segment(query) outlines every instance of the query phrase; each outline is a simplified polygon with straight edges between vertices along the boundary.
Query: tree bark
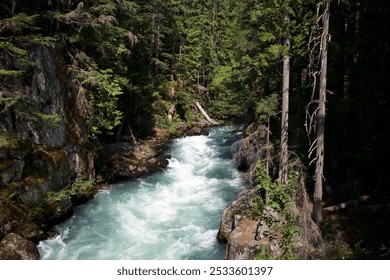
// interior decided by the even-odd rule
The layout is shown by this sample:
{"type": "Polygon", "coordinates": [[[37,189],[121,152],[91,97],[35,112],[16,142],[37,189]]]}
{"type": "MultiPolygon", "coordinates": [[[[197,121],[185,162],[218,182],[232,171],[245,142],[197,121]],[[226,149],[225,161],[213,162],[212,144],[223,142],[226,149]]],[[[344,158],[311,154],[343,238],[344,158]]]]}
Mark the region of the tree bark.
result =
{"type": "MultiPolygon", "coordinates": [[[[283,59],[283,75],[282,98],[282,109],[281,132],[281,145],[279,175],[279,179],[282,184],[287,185],[288,183],[288,127],[289,105],[289,94],[290,72],[290,60],[289,53],[285,53],[283,59]]],[[[284,44],[289,50],[290,44],[290,35],[288,30],[285,39],[284,44]]],[[[284,21],[288,24],[289,20],[289,16],[286,14],[284,17],[284,21]]]]}
{"type": "Polygon", "coordinates": [[[319,225],[322,219],[322,206],[323,184],[324,151],[324,141],[326,100],[327,78],[327,62],[328,50],[329,34],[330,0],[324,0],[323,3],[323,20],[322,18],[323,28],[321,42],[321,56],[320,79],[319,102],[317,116],[317,131],[316,135],[317,137],[316,160],[315,182],[314,191],[314,197],[313,218],[316,224],[319,225]]]}

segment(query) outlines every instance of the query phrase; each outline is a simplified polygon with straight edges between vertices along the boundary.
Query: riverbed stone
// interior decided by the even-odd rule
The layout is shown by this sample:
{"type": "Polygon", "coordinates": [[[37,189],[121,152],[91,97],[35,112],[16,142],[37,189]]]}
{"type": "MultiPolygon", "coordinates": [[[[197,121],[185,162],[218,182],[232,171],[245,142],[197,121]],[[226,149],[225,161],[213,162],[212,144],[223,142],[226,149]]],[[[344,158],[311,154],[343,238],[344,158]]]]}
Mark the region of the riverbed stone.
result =
{"type": "Polygon", "coordinates": [[[1,242],[3,249],[0,248],[0,259],[2,258],[1,254],[4,250],[4,257],[9,259],[10,258],[26,260],[39,260],[39,253],[34,243],[25,239],[19,235],[14,233],[10,233],[9,235],[5,236],[1,242]],[[19,255],[20,257],[16,256],[19,255]]]}

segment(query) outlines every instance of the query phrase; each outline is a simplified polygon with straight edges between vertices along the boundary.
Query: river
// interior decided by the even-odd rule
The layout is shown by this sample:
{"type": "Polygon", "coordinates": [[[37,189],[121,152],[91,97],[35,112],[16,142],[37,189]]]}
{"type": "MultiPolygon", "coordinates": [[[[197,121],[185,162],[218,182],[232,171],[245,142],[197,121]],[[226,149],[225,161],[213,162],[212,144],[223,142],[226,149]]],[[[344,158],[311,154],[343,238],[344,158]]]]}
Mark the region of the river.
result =
{"type": "Polygon", "coordinates": [[[54,238],[39,242],[38,249],[42,259],[92,259],[137,260],[224,259],[225,246],[218,243],[216,237],[224,208],[235,199],[239,191],[245,187],[240,175],[232,161],[231,144],[242,137],[236,127],[213,127],[208,136],[191,136],[174,140],[168,152],[172,156],[167,169],[142,178],[118,184],[96,194],[95,198],[86,204],[75,208],[73,217],[54,227],[59,234],[54,238]]]}

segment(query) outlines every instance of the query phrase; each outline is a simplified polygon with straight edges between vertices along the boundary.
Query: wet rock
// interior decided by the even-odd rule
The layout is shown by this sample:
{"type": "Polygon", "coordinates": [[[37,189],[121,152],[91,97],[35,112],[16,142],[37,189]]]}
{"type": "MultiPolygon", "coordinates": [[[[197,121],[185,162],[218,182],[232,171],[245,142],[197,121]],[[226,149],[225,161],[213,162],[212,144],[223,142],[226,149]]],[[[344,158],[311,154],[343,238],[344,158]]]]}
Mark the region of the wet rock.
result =
{"type": "Polygon", "coordinates": [[[47,237],[46,233],[36,224],[32,222],[26,222],[23,227],[15,232],[24,238],[36,244],[40,242],[42,240],[46,239],[47,237]]]}
{"type": "Polygon", "coordinates": [[[0,259],[4,258],[3,257],[1,254],[4,250],[4,257],[9,259],[11,258],[15,259],[30,260],[39,260],[39,253],[34,243],[25,239],[19,235],[14,233],[11,233],[3,238],[1,242],[2,248],[0,246],[0,259]]]}
{"type": "Polygon", "coordinates": [[[204,127],[200,124],[196,125],[195,125],[187,131],[186,131],[185,135],[188,136],[203,135],[207,136],[209,133],[209,131],[204,127]]]}
{"type": "Polygon", "coordinates": [[[58,232],[54,231],[47,231],[46,234],[47,234],[47,238],[50,239],[54,238],[58,236],[58,232]]]}

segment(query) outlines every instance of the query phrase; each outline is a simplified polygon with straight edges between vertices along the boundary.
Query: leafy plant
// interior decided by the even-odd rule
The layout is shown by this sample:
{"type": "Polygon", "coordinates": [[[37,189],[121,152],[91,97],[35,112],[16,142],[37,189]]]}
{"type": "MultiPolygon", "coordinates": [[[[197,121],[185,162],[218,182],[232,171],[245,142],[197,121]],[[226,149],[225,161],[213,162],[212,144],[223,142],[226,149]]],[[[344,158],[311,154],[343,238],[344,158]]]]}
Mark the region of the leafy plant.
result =
{"type": "MultiPolygon", "coordinates": [[[[300,229],[296,224],[297,217],[291,210],[294,205],[297,183],[296,176],[292,174],[290,177],[292,179],[287,186],[281,184],[272,180],[268,174],[265,164],[262,160],[257,163],[257,168],[256,172],[258,184],[257,187],[259,191],[264,192],[266,197],[265,202],[260,197],[256,196],[252,199],[253,207],[252,213],[256,214],[257,218],[264,221],[274,232],[277,232],[281,235],[277,237],[279,245],[283,251],[283,254],[278,258],[283,259],[295,259],[294,250],[294,238],[300,233],[300,229]],[[276,211],[280,217],[277,218],[268,214],[269,211],[276,211]],[[271,209],[266,211],[267,207],[271,209]]],[[[269,250],[261,250],[257,258],[274,258],[269,250]]]]}
{"type": "Polygon", "coordinates": [[[62,201],[70,198],[79,194],[86,193],[90,191],[94,188],[95,184],[94,180],[89,179],[77,178],[72,184],[70,188],[67,188],[62,190],[58,192],[52,192],[48,193],[48,200],[51,201],[62,201]]]}

